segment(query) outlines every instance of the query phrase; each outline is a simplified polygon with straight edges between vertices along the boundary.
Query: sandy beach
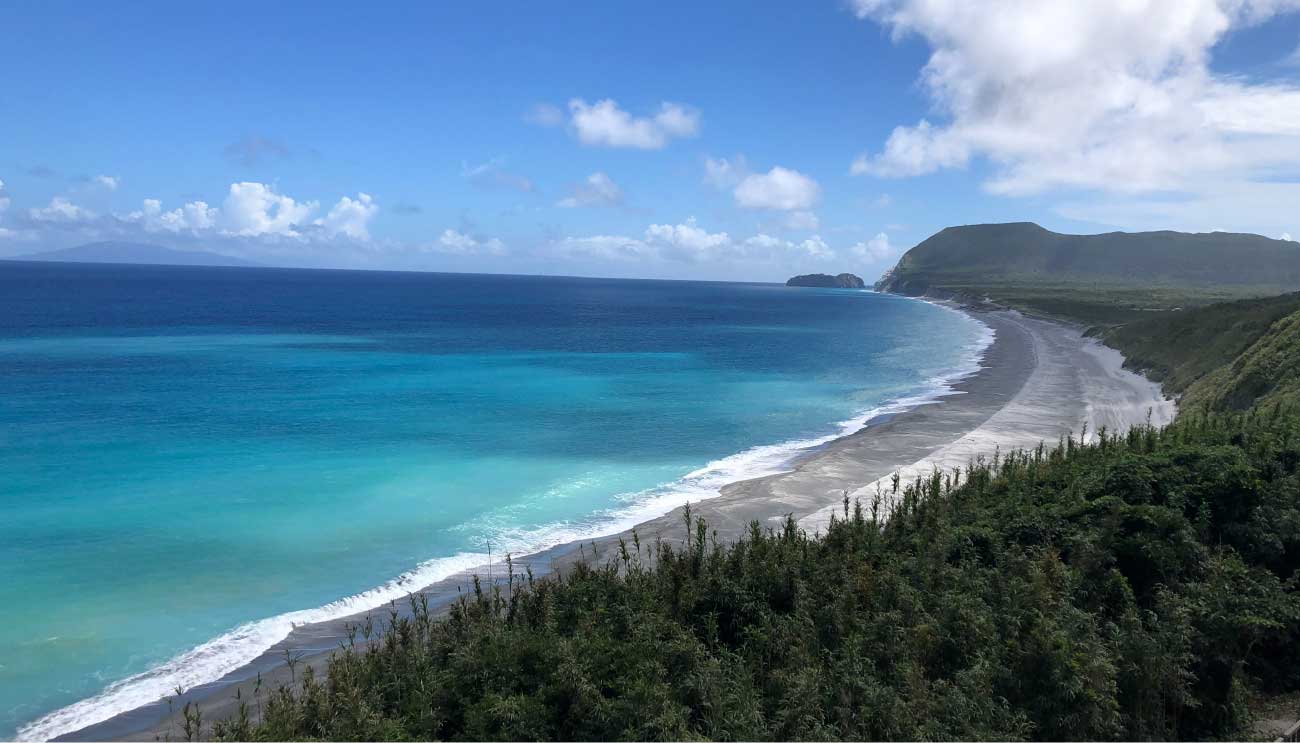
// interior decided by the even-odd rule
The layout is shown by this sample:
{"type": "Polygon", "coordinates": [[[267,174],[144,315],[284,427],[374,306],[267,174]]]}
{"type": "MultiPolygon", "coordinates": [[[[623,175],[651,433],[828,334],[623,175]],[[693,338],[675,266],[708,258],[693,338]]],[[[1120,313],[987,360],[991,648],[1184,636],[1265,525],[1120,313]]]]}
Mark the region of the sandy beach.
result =
{"type": "MultiPolygon", "coordinates": [[[[869,501],[880,485],[886,490],[895,471],[906,480],[933,470],[964,466],[977,456],[1055,441],[1068,434],[1078,435],[1086,427],[1090,437],[1099,429],[1120,430],[1149,420],[1160,425],[1173,419],[1175,404],[1163,397],[1157,384],[1122,368],[1122,355],[1085,337],[1080,328],[1002,310],[974,310],[974,314],[994,330],[996,339],[984,354],[981,370],[954,385],[952,393],[897,414],[878,417],[859,431],[802,454],[785,473],[729,484],[714,498],[692,505],[692,512],[705,519],[723,541],[733,539],[747,530],[752,521],[775,526],[790,515],[810,532],[822,530],[847,496],[869,501]]],[[[298,628],[254,662],[213,683],[189,690],[180,699],[161,700],[67,735],[62,740],[152,740],[178,736],[179,726],[172,713],[189,700],[202,706],[206,723],[234,713],[236,692],[249,701],[259,673],[264,691],[291,680],[285,654],[301,659],[296,674],[305,663],[321,668],[346,634],[346,626],[364,621],[364,615],[298,628]]],[[[592,554],[591,542],[562,546],[515,560],[518,570],[525,563],[543,575],[592,554]]],[[[636,526],[641,540],[679,541],[685,533],[681,508],[636,526]]],[[[456,598],[473,576],[466,572],[422,589],[432,606],[444,606],[456,598]]],[[[597,553],[607,555],[626,533],[594,540],[597,553]]],[[[487,575],[488,566],[472,572],[487,575]]],[[[499,577],[502,565],[492,568],[499,577]]]]}

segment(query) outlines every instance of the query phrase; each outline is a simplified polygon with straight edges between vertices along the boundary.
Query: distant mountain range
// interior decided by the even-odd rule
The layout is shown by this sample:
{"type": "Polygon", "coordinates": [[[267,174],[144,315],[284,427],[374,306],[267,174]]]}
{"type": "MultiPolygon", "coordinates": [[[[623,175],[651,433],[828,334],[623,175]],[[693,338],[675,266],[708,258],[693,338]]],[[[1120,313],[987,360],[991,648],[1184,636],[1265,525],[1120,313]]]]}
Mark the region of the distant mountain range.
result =
{"type": "Polygon", "coordinates": [[[96,242],[74,247],[10,257],[10,260],[38,261],[168,265],[187,266],[210,266],[251,267],[259,264],[233,257],[206,251],[183,251],[150,244],[121,242],[96,242]]]}

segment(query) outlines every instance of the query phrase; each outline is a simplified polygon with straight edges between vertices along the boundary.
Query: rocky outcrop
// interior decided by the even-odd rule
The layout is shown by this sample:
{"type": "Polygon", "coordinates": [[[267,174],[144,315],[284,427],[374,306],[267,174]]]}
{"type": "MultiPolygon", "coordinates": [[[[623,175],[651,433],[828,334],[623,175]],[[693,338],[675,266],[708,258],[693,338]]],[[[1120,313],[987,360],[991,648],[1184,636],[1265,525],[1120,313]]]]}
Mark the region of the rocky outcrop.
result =
{"type": "Polygon", "coordinates": [[[812,274],[795,276],[786,282],[786,286],[797,287],[836,288],[861,289],[865,288],[865,282],[858,276],[848,273],[842,273],[834,276],[826,274],[812,274]]]}

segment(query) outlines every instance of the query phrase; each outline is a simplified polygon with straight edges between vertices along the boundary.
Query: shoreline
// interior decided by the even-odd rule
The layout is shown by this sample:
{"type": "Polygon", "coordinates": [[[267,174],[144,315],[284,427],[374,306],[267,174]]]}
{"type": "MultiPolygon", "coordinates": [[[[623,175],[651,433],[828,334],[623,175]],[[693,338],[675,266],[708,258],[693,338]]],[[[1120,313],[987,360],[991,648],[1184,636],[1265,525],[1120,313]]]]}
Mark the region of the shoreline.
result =
{"type": "MultiPolygon", "coordinates": [[[[892,472],[928,472],[932,466],[962,466],[979,452],[1030,446],[1080,429],[1084,421],[1105,420],[1111,428],[1145,420],[1145,403],[1162,411],[1152,422],[1172,416],[1172,404],[1162,399],[1157,385],[1121,368],[1122,357],[1064,324],[1027,317],[1011,311],[958,307],[944,301],[935,303],[974,317],[992,329],[995,337],[978,358],[978,369],[946,385],[946,389],[925,399],[901,400],[882,408],[854,431],[820,440],[799,453],[781,472],[726,484],[715,497],[691,504],[692,513],[705,519],[721,540],[733,540],[748,531],[751,521],[774,526],[791,515],[808,531],[818,531],[847,495],[868,500],[876,484],[888,480],[892,472]]],[[[235,693],[249,701],[259,675],[264,693],[292,680],[285,658],[291,655],[322,672],[329,656],[347,636],[346,627],[388,612],[382,607],[327,621],[296,626],[288,636],[251,661],[213,682],[200,685],[171,700],[161,699],[61,736],[57,740],[151,740],[176,734],[176,711],[188,701],[201,705],[206,720],[222,719],[236,711],[235,693]]],[[[517,571],[529,567],[540,577],[584,559],[587,548],[607,555],[629,531],[558,545],[515,559],[517,571]]],[[[416,590],[434,607],[444,607],[456,599],[476,575],[492,574],[492,564],[457,573],[416,590]]],[[[680,542],[684,533],[681,506],[633,526],[641,538],[680,542]]]]}

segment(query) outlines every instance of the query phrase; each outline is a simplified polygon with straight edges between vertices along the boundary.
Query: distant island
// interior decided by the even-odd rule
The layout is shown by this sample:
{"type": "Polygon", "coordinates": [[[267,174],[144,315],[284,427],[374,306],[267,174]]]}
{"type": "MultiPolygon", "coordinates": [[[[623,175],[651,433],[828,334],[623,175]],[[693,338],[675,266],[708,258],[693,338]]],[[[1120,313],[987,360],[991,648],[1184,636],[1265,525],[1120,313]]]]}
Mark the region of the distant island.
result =
{"type": "Polygon", "coordinates": [[[8,260],[59,262],[70,262],[197,266],[252,267],[258,264],[230,256],[206,251],[183,251],[151,244],[122,242],[96,242],[69,248],[15,256],[8,260]]]}
{"type": "Polygon", "coordinates": [[[793,287],[836,288],[861,289],[865,288],[865,282],[859,277],[850,273],[841,273],[834,276],[826,274],[815,274],[799,275],[791,278],[786,282],[786,286],[793,287]]]}

